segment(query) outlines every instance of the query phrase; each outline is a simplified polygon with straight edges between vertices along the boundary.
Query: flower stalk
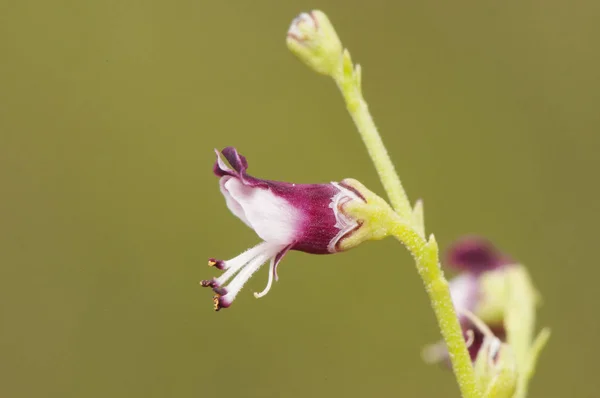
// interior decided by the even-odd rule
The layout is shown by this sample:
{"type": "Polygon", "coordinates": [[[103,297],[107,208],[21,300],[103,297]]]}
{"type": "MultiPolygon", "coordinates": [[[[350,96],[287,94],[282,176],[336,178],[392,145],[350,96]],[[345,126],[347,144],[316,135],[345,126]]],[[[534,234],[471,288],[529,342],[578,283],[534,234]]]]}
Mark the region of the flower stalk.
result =
{"type": "Polygon", "coordinates": [[[414,221],[410,202],[371,115],[362,94],[361,81],[361,69],[360,65],[353,66],[350,54],[346,48],[343,52],[339,67],[335,69],[332,77],[336,83],[345,101],[349,114],[354,122],[372,160],[384,188],[395,211],[401,216],[414,221]]]}
{"type": "Polygon", "coordinates": [[[449,290],[448,283],[440,267],[438,246],[433,236],[426,242],[424,230],[422,202],[418,202],[413,210],[399,177],[376,127],[362,93],[362,75],[360,65],[353,65],[348,49],[340,51],[342,46],[333,26],[325,14],[319,11],[302,14],[293,21],[288,33],[287,42],[289,49],[311,68],[319,73],[330,76],[336,83],[344,99],[347,109],[357,128],[372,160],[386,192],[395,211],[388,215],[387,224],[388,232],[404,244],[416,260],[418,273],[423,281],[443,337],[446,343],[455,376],[464,398],[476,398],[481,396],[476,383],[475,374],[449,290]],[[322,49],[333,49],[328,53],[322,49]]]}
{"type": "Polygon", "coordinates": [[[361,80],[361,69],[360,65],[353,66],[348,50],[343,48],[340,40],[333,26],[326,15],[322,11],[315,10],[308,13],[303,13],[293,20],[287,35],[287,42],[288,48],[313,70],[319,73],[327,75],[333,78],[341,92],[349,112],[362,138],[392,205],[398,214],[412,221],[412,209],[410,203],[369,111],[367,104],[362,95],[361,80]]]}
{"type": "Polygon", "coordinates": [[[300,14],[292,23],[287,38],[288,48],[314,71],[331,77],[336,83],[373,162],[392,205],[353,179],[317,184],[299,184],[257,178],[247,173],[248,162],[234,147],[228,147],[216,153],[217,157],[213,170],[229,210],[257,234],[263,241],[230,260],[209,259],[208,265],[224,271],[219,277],[201,281],[201,286],[212,288],[215,311],[229,307],[248,280],[266,263],[270,263],[266,288],[254,294],[256,298],[264,297],[278,278],[277,269],[279,263],[288,251],[300,251],[313,254],[333,254],[351,249],[365,241],[394,236],[409,250],[415,260],[418,273],[423,282],[444,341],[443,348],[438,343],[426,350],[425,359],[450,361],[463,398],[524,398],[539,355],[549,337],[549,331],[545,328],[534,341],[535,312],[538,296],[525,268],[497,251],[491,244],[480,239],[465,239],[453,248],[449,263],[464,271],[448,283],[441,268],[438,246],[433,234],[426,238],[422,200],[412,207],[376,127],[361,90],[361,67],[353,64],[348,50],[344,48],[326,14],[319,11],[300,14]]]}
{"type": "Polygon", "coordinates": [[[434,235],[430,235],[428,242],[415,230],[409,225],[405,223],[398,217],[390,222],[390,233],[407,247],[415,259],[418,272],[424,284],[437,320],[438,325],[448,350],[453,370],[463,397],[468,398],[480,397],[480,393],[477,387],[474,371],[469,353],[466,346],[462,331],[450,293],[449,286],[439,263],[439,250],[434,235]]]}

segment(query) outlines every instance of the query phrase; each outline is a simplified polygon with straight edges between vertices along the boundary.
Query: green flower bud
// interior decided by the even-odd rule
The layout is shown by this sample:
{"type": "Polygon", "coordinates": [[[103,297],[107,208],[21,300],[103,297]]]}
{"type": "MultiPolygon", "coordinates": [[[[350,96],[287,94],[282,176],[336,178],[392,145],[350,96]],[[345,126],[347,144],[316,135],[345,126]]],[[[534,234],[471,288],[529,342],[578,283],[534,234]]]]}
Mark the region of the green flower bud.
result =
{"type": "Polygon", "coordinates": [[[287,34],[287,44],[289,49],[312,69],[322,74],[333,76],[341,66],[342,54],[342,45],[333,26],[326,15],[322,12],[314,9],[313,11],[301,14],[293,20],[287,34]]]}

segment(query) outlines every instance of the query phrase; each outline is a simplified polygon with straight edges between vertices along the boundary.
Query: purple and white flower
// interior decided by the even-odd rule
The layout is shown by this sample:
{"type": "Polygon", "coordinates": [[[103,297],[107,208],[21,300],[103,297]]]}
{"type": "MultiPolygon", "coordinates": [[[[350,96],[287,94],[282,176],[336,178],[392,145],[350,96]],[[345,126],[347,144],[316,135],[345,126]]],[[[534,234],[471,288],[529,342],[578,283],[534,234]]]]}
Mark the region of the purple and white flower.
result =
{"type": "Polygon", "coordinates": [[[445,265],[449,268],[462,272],[449,281],[450,290],[453,302],[464,330],[472,324],[463,311],[468,311],[481,318],[491,329],[500,332],[503,314],[497,312],[494,303],[502,301],[503,297],[493,297],[503,293],[488,288],[490,284],[486,281],[499,281],[503,283],[502,276],[508,267],[515,264],[512,259],[500,251],[489,241],[481,237],[469,236],[461,239],[454,243],[447,251],[445,265]]]}
{"type": "MultiPolygon", "coordinates": [[[[484,343],[486,336],[482,328],[472,323],[473,316],[477,317],[495,337],[498,343],[505,341],[506,335],[504,324],[504,286],[505,280],[504,276],[507,269],[515,264],[512,259],[500,251],[490,242],[482,237],[469,236],[461,239],[454,243],[447,251],[445,265],[450,268],[461,272],[449,281],[450,292],[469,351],[470,357],[474,361],[484,343]]],[[[428,362],[448,361],[448,354],[444,343],[429,346],[424,353],[428,362]]]]}
{"type": "Polygon", "coordinates": [[[253,230],[264,241],[234,258],[226,261],[210,258],[209,265],[225,271],[220,277],[201,281],[202,286],[211,287],[216,294],[213,299],[215,310],[229,307],[246,282],[265,263],[270,261],[270,266],[267,285],[263,291],[255,294],[256,298],[263,297],[269,291],[274,280],[278,280],[277,269],[279,263],[289,250],[296,250],[314,254],[332,254],[348,248],[344,241],[361,228],[362,222],[348,215],[344,210],[345,205],[354,201],[366,202],[364,196],[346,180],[324,184],[298,184],[258,179],[247,174],[248,164],[245,157],[240,154],[232,147],[226,147],[221,153],[230,165],[224,162],[219,152],[215,150],[217,157],[213,172],[219,177],[219,185],[229,210],[253,230]]]}

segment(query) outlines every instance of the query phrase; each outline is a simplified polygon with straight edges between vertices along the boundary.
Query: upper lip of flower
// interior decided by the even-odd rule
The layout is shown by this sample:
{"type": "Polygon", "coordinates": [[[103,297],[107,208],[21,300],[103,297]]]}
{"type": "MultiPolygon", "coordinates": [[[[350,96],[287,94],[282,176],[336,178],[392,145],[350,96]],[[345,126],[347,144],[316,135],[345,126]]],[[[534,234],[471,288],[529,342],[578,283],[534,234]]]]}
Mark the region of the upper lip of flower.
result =
{"type": "Polygon", "coordinates": [[[221,191],[231,212],[239,218],[265,241],[228,261],[210,259],[208,264],[225,271],[220,277],[202,281],[200,285],[213,288],[215,292],[215,310],[229,306],[249,278],[266,262],[270,260],[269,278],[266,288],[254,296],[262,297],[270,290],[273,280],[277,280],[277,266],[288,250],[297,250],[317,254],[335,253],[340,250],[339,244],[361,226],[362,222],[345,214],[344,207],[347,203],[354,200],[365,201],[364,197],[355,189],[343,183],[313,184],[293,184],[256,178],[247,174],[248,164],[245,157],[240,154],[232,147],[227,147],[221,152],[231,166],[227,165],[216,150],[217,158],[213,170],[218,177],[221,191]]]}

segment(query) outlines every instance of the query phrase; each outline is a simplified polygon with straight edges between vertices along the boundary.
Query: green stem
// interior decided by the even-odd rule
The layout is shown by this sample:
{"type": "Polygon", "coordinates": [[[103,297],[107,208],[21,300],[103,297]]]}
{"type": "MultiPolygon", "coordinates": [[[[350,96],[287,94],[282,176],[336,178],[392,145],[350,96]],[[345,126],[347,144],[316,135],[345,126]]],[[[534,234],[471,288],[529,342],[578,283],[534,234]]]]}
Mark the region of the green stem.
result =
{"type": "Polygon", "coordinates": [[[400,217],[396,216],[394,220],[389,221],[390,234],[394,236],[406,246],[416,260],[418,273],[422,279],[428,295],[440,329],[447,346],[453,370],[463,397],[468,398],[476,398],[481,396],[477,388],[473,366],[467,349],[460,324],[452,301],[448,284],[440,267],[437,243],[432,235],[428,243],[417,232],[400,217]]]}
{"type": "Polygon", "coordinates": [[[359,66],[353,66],[349,53],[345,49],[339,67],[333,76],[344,98],[348,110],[365,144],[393,207],[396,212],[388,221],[389,231],[408,248],[416,260],[419,274],[423,281],[443,337],[447,345],[453,369],[463,397],[468,398],[479,398],[480,394],[476,385],[474,371],[450,294],[448,284],[439,265],[437,244],[433,238],[428,243],[424,237],[424,233],[420,233],[422,220],[417,221],[401,182],[375,125],[361,90],[361,70],[359,66]]]}
{"type": "Polygon", "coordinates": [[[385,190],[395,211],[404,217],[412,220],[412,209],[408,198],[376,127],[366,102],[363,97],[360,85],[361,74],[359,65],[354,69],[349,54],[346,50],[343,55],[342,64],[333,77],[343,96],[350,114],[358,130],[372,160],[385,190]]]}

